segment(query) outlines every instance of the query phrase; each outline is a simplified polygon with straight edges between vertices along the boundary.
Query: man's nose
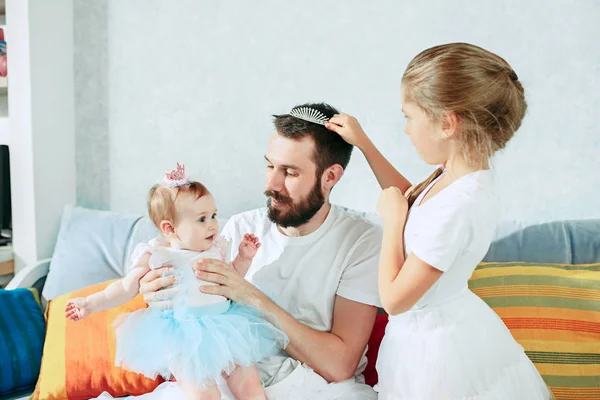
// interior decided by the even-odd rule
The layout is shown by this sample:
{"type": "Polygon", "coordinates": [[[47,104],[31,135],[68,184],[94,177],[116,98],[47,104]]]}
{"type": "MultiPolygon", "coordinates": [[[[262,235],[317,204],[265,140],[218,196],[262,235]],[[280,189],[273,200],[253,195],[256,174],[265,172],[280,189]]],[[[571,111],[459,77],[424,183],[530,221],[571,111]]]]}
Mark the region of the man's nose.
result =
{"type": "Polygon", "coordinates": [[[284,181],[283,177],[279,174],[274,172],[268,172],[266,176],[266,189],[272,191],[278,192],[283,190],[284,186],[284,181]]]}

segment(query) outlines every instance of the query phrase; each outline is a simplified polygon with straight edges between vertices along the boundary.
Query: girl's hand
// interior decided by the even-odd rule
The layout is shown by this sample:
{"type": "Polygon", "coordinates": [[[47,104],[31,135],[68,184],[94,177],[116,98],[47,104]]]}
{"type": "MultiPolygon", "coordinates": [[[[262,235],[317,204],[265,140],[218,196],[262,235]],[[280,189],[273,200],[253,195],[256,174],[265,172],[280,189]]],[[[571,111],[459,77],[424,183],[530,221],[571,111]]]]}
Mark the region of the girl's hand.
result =
{"type": "Polygon", "coordinates": [[[334,115],[326,124],[326,128],[338,134],[348,143],[361,149],[368,140],[368,138],[366,134],[355,117],[343,113],[334,115]]]}
{"type": "Polygon", "coordinates": [[[407,199],[397,187],[390,187],[383,190],[378,201],[377,210],[382,219],[387,223],[390,222],[405,222],[409,207],[407,199]]]}
{"type": "Polygon", "coordinates": [[[261,245],[260,241],[255,235],[251,234],[245,234],[243,239],[239,245],[238,254],[242,259],[247,260],[252,260],[256,254],[261,245]]]}
{"type": "Polygon", "coordinates": [[[91,307],[88,303],[86,298],[76,298],[72,299],[67,302],[65,310],[66,318],[74,321],[78,321],[86,317],[91,314],[91,307]]]}

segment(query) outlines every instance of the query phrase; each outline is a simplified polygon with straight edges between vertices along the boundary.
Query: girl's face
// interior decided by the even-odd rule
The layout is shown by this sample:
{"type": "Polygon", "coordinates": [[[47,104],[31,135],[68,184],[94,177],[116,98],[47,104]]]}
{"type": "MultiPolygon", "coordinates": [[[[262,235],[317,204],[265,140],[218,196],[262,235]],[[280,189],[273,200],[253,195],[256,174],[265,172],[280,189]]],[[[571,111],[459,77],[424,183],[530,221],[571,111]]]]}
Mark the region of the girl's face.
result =
{"type": "Polygon", "coordinates": [[[418,105],[405,101],[405,93],[403,88],[402,93],[402,110],[406,118],[405,133],[408,134],[420,157],[427,163],[431,165],[444,165],[449,158],[451,150],[450,141],[445,138],[442,131],[442,122],[434,122],[418,105]]]}
{"type": "Polygon", "coordinates": [[[174,226],[174,235],[170,235],[170,239],[183,249],[198,251],[205,251],[211,248],[219,231],[219,226],[217,218],[217,212],[215,200],[211,194],[207,194],[197,199],[194,194],[184,193],[181,192],[176,202],[176,222],[174,226]]]}

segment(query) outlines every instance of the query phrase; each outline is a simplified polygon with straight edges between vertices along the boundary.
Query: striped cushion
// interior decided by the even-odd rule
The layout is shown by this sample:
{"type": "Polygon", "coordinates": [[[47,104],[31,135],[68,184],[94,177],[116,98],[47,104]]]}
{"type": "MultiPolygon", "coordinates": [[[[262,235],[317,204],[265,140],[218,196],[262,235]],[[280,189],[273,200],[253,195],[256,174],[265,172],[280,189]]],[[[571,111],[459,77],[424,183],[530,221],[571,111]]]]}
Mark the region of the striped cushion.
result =
{"type": "Polygon", "coordinates": [[[43,313],[40,305],[38,293],[35,289],[20,289],[8,290],[0,289],[0,396],[32,388],[36,383],[40,368],[45,331],[45,323],[43,313]]]}
{"type": "Polygon", "coordinates": [[[115,366],[114,360],[116,344],[113,323],[115,319],[124,313],[131,312],[146,306],[140,295],[122,305],[106,311],[93,314],[81,321],[75,322],[66,319],[64,309],[69,298],[86,296],[104,289],[111,282],[109,281],[57,297],[49,302],[47,310],[47,332],[40,374],[32,400],[79,399],[87,399],[99,396],[104,390],[116,397],[123,396],[128,394],[137,395],[150,392],[161,383],[162,379],[150,380],[142,375],[127,371],[115,366]]]}
{"type": "Polygon", "coordinates": [[[475,271],[469,283],[471,290],[484,300],[503,320],[515,338],[523,347],[542,375],[557,399],[600,399],[600,264],[577,265],[513,263],[483,263],[475,271]]]}

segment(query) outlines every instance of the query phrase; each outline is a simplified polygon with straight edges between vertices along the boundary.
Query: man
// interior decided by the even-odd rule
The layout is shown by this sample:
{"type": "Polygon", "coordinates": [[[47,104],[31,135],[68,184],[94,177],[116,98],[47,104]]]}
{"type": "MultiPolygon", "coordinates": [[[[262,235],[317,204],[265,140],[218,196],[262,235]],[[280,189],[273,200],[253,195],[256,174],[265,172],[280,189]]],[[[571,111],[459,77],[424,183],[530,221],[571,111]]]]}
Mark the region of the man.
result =
{"type": "MultiPolygon", "coordinates": [[[[320,124],[311,122],[329,118],[338,113],[332,106],[321,103],[296,106],[290,114],[275,116],[275,128],[266,153],[266,185],[267,207],[233,216],[223,229],[222,235],[232,241],[232,250],[237,248],[245,233],[251,232],[258,236],[262,244],[245,278],[240,276],[231,266],[218,260],[201,260],[195,268],[199,279],[219,284],[203,287],[204,292],[226,296],[235,302],[244,302],[261,309],[274,317],[289,337],[290,343],[281,354],[266,359],[257,365],[269,399],[376,399],[376,393],[368,386],[363,384],[362,372],[366,364],[366,347],[374,322],[379,302],[377,287],[377,272],[381,233],[378,227],[329,203],[330,192],[341,178],[350,159],[352,146],[320,124]]],[[[156,291],[173,283],[172,277],[160,278],[162,271],[157,270],[145,275],[140,289],[148,303],[157,299],[156,291]]]]}

